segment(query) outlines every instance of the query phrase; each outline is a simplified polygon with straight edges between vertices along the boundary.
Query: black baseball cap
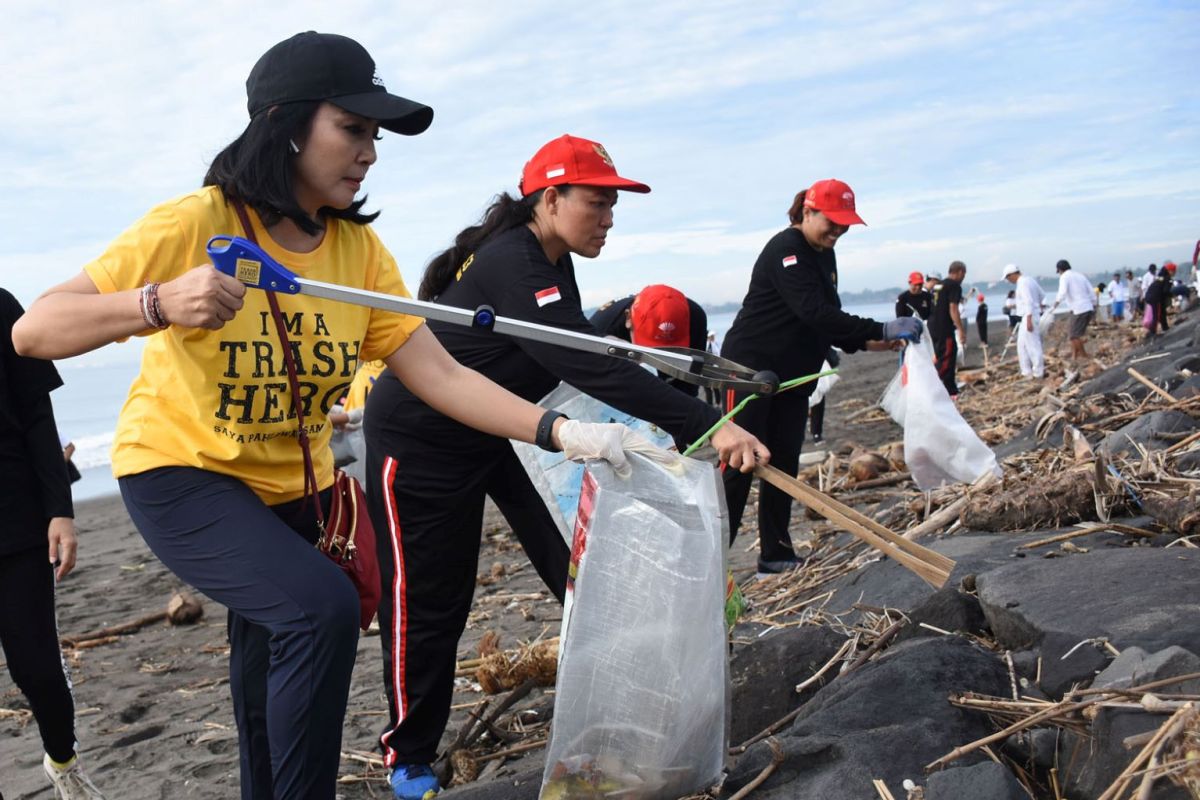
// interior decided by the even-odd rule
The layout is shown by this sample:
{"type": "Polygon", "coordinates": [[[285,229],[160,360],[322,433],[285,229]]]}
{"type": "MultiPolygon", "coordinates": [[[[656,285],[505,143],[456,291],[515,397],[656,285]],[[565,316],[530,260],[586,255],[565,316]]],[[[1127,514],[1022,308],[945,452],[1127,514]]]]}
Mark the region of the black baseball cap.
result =
{"type": "Polygon", "coordinates": [[[296,35],[271,47],[254,65],[246,82],[249,112],[252,118],[270,107],[293,102],[326,100],[349,112],[378,121],[383,128],[399,134],[414,135],[425,131],[432,122],[433,111],[430,107],[388,92],[377,72],[374,60],[359,43],[345,36],[307,31],[296,35]]]}

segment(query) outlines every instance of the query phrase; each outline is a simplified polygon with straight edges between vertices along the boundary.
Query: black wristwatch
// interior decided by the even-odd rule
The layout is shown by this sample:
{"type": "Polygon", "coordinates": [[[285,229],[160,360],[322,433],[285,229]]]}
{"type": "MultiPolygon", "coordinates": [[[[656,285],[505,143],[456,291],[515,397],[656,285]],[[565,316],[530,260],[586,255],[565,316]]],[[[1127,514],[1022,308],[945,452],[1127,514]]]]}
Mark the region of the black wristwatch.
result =
{"type": "Polygon", "coordinates": [[[543,414],[538,423],[535,435],[535,444],[539,447],[550,452],[560,452],[562,448],[556,447],[553,443],[552,433],[554,423],[557,419],[562,418],[567,419],[566,415],[561,412],[554,410],[548,410],[543,414]]]}

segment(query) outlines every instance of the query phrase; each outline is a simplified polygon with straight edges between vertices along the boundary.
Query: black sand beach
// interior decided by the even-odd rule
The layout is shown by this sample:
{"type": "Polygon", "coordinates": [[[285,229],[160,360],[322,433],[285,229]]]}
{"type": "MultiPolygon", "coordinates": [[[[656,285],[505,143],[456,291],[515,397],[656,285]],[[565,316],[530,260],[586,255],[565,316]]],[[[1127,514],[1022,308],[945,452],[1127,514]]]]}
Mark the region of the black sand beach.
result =
{"type": "MultiPolygon", "coordinates": [[[[66,650],[74,684],[81,751],[94,782],[112,798],[230,798],[238,795],[236,734],[229,700],[224,609],[204,599],[204,617],[198,624],[176,627],[160,621],[129,634],[99,640],[94,646],[66,650]]],[[[80,550],[78,568],[58,588],[60,635],[74,639],[164,610],[173,593],[186,588],[150,555],[118,497],[81,502],[77,509],[80,550]]],[[[475,608],[460,648],[460,659],[472,658],[484,632],[498,633],[503,649],[558,634],[562,610],[540,583],[503,521],[493,511],[486,521],[475,608]]],[[[342,798],[387,797],[385,775],[374,760],[376,737],[385,718],[377,636],[362,636],[343,740],[342,798]]],[[[897,367],[894,353],[866,353],[844,358],[841,381],[830,394],[825,435],[829,449],[846,448],[851,442],[875,449],[901,438],[901,430],[889,421],[864,422],[863,410],[875,402],[897,367]]],[[[5,798],[50,798],[51,792],[40,770],[41,746],[23,700],[5,671],[0,671],[0,790],[5,798]]],[[[488,778],[529,771],[541,765],[541,749],[479,763],[488,778]]],[[[729,558],[738,582],[752,582],[755,559],[753,530],[746,530],[734,545],[729,558]]],[[[462,727],[469,708],[483,697],[475,680],[465,674],[455,698],[456,710],[443,745],[462,727]]],[[[525,706],[546,709],[552,700],[552,689],[535,689],[525,706]]],[[[815,525],[797,508],[793,538],[800,542],[815,525]]],[[[1111,327],[1104,337],[1116,348],[1129,346],[1129,336],[1111,327]]],[[[967,370],[983,363],[972,339],[967,370]]],[[[971,420],[973,397],[970,387],[962,395],[966,417],[971,420]]],[[[1008,331],[993,331],[993,361],[1001,346],[995,341],[1008,331]]],[[[1062,381],[1062,367],[1055,367],[1047,381],[1062,381]]],[[[1012,391],[994,384],[988,392],[1012,391]]]]}

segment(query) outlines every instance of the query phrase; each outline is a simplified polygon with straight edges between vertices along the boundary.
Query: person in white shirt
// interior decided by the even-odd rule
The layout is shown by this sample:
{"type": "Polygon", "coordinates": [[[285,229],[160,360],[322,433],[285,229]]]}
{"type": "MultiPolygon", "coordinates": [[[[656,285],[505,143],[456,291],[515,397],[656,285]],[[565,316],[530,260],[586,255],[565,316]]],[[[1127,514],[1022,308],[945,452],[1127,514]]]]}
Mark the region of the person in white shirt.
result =
{"type": "Polygon", "coordinates": [[[1015,264],[1009,264],[1005,270],[1004,278],[1015,285],[1016,314],[1021,318],[1018,328],[1017,349],[1022,377],[1043,378],[1045,368],[1041,337],[1038,324],[1044,299],[1044,293],[1035,279],[1022,275],[1019,267],[1015,264]]]}
{"type": "Polygon", "coordinates": [[[1088,358],[1084,343],[1085,332],[1094,317],[1095,303],[1095,293],[1089,280],[1082,274],[1072,270],[1068,260],[1060,259],[1055,266],[1059,276],[1059,286],[1054,306],[1066,305],[1072,314],[1069,337],[1072,350],[1072,358],[1078,362],[1088,358]]]}
{"type": "Polygon", "coordinates": [[[1113,321],[1120,321],[1124,319],[1124,313],[1125,305],[1129,298],[1128,285],[1122,282],[1121,272],[1113,272],[1113,279],[1109,286],[1108,291],[1111,301],[1111,310],[1113,321]]]}
{"type": "Polygon", "coordinates": [[[1156,279],[1157,273],[1157,266],[1154,264],[1150,264],[1147,269],[1147,273],[1143,274],[1140,280],[1140,296],[1137,309],[1139,319],[1144,310],[1146,291],[1156,279]]]}
{"type": "Polygon", "coordinates": [[[1143,294],[1140,282],[1135,277],[1131,270],[1126,270],[1124,278],[1129,298],[1128,297],[1129,318],[1132,324],[1136,325],[1140,324],[1141,316],[1143,309],[1143,294]]]}

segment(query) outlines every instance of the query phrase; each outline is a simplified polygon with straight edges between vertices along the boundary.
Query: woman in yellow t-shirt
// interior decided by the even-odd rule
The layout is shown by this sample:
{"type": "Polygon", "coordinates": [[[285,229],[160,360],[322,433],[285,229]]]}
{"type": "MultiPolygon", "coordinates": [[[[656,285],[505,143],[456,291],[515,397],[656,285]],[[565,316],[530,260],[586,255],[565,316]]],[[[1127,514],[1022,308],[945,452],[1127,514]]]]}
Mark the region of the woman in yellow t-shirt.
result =
{"type": "MultiPolygon", "coordinates": [[[[230,610],[231,687],[239,733],[242,798],[334,798],[342,724],[356,649],[359,606],[354,587],[336,566],[312,546],[318,534],[312,504],[305,504],[301,447],[287,373],[265,296],[208,265],[204,246],[211,236],[242,233],[234,203],[245,204],[256,239],[270,255],[307,278],[407,296],[396,265],[371,228],[357,193],[376,159],[375,142],[380,129],[411,136],[425,131],[433,117],[431,108],[387,92],[370,56],[355,40],[307,31],[270,48],[256,63],[247,82],[250,121],[242,134],[215,157],[201,189],[153,208],[72,279],[47,291],[15,326],[12,339],[19,353],[46,359],[73,356],[134,335],[148,336],[141,368],[119,418],[112,462],[129,513],[151,550],[181,578],[230,610]]],[[[623,461],[629,432],[621,426],[589,426],[544,412],[453,360],[418,318],[300,296],[282,297],[323,505],[333,479],[327,413],[347,389],[358,363],[379,359],[429,405],[474,428],[564,451],[570,457],[623,461]]]]}

